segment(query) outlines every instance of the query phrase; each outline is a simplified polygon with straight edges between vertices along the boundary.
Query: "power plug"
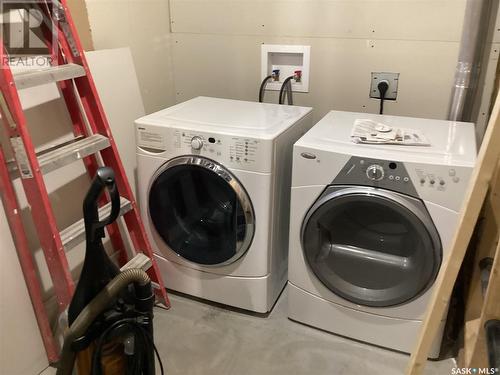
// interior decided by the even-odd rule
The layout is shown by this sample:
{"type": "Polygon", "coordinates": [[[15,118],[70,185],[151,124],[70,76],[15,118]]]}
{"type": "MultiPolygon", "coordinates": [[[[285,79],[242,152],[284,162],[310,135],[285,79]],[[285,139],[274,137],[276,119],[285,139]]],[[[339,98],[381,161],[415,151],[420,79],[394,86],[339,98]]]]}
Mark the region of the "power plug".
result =
{"type": "Polygon", "coordinates": [[[380,94],[380,114],[383,114],[384,106],[384,102],[387,92],[387,91],[389,88],[389,81],[387,80],[382,80],[378,83],[377,87],[380,94]]]}

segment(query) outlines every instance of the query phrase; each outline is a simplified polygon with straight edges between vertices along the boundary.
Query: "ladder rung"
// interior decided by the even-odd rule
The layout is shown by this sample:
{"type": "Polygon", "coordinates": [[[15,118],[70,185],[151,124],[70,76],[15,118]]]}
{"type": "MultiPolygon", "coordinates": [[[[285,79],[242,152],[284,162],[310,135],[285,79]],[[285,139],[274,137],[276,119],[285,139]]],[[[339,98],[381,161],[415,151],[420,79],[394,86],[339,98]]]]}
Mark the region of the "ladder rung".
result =
{"type": "Polygon", "coordinates": [[[109,147],[110,143],[108,138],[100,134],[96,134],[71,143],[64,143],[63,146],[52,149],[48,152],[41,154],[38,159],[42,173],[47,173],[90,155],[109,147]]]}
{"type": "Polygon", "coordinates": [[[18,89],[23,89],[27,88],[60,81],[72,79],[84,76],[86,75],[85,69],[81,65],[75,64],[64,64],[66,65],[53,66],[41,69],[31,70],[19,72],[14,74],[14,80],[18,89]]]}
{"type": "MultiPolygon", "coordinates": [[[[83,241],[85,238],[85,229],[84,220],[82,219],[68,227],[60,232],[61,239],[64,247],[67,252],[83,241]]],[[[131,202],[121,196],[120,203],[120,217],[132,209],[131,202]]],[[[99,216],[101,220],[109,216],[111,209],[111,204],[109,203],[99,209],[99,216]]]]}
{"type": "Polygon", "coordinates": [[[152,265],[152,261],[149,257],[142,253],[137,253],[137,255],[121,268],[121,272],[130,269],[141,269],[145,271],[147,271],[152,265]]]}

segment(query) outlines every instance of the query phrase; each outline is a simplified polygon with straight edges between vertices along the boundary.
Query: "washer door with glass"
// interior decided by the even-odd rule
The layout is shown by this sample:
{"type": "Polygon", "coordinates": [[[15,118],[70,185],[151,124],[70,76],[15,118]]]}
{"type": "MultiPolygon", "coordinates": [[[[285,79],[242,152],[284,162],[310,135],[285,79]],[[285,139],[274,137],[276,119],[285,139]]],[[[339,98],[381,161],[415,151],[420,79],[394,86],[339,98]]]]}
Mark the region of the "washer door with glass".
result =
{"type": "Polygon", "coordinates": [[[391,191],[367,187],[332,186],[328,188],[308,212],[302,227],[302,247],[309,266],[320,281],[331,291],[350,302],[360,305],[374,307],[385,307],[403,304],[416,298],[423,293],[433,284],[440,267],[442,255],[441,243],[436,229],[423,203],[417,199],[391,191]]]}
{"type": "Polygon", "coordinates": [[[151,221],[156,231],[166,244],[179,256],[191,262],[208,266],[218,266],[232,263],[241,257],[249,248],[254,235],[254,214],[250,199],[242,185],[228,170],[214,161],[201,157],[187,156],[174,159],[163,165],[154,177],[149,192],[149,213],[151,221]]]}

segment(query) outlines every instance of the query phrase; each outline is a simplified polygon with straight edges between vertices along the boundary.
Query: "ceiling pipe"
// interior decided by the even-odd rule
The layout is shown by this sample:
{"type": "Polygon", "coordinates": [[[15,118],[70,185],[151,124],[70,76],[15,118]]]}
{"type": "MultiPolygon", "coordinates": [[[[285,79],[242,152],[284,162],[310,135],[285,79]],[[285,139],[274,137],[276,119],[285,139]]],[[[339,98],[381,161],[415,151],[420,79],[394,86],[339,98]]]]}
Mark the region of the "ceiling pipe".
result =
{"type": "Polygon", "coordinates": [[[458,61],[456,70],[451,103],[448,118],[452,121],[471,121],[472,112],[472,108],[480,74],[481,61],[484,50],[492,4],[492,0],[467,0],[466,4],[462,35],[458,61]]]}

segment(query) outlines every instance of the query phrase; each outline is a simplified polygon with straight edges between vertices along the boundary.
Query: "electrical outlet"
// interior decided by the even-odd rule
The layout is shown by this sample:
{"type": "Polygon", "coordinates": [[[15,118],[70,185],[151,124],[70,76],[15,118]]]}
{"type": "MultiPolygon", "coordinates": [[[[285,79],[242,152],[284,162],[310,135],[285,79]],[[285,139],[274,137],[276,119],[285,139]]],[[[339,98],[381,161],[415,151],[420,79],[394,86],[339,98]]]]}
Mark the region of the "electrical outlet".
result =
{"type": "Polygon", "coordinates": [[[385,80],[389,82],[389,87],[385,96],[385,100],[396,100],[397,98],[399,78],[400,74],[398,73],[376,72],[372,72],[371,77],[370,98],[380,99],[380,93],[378,89],[378,85],[381,81],[385,80]]]}

